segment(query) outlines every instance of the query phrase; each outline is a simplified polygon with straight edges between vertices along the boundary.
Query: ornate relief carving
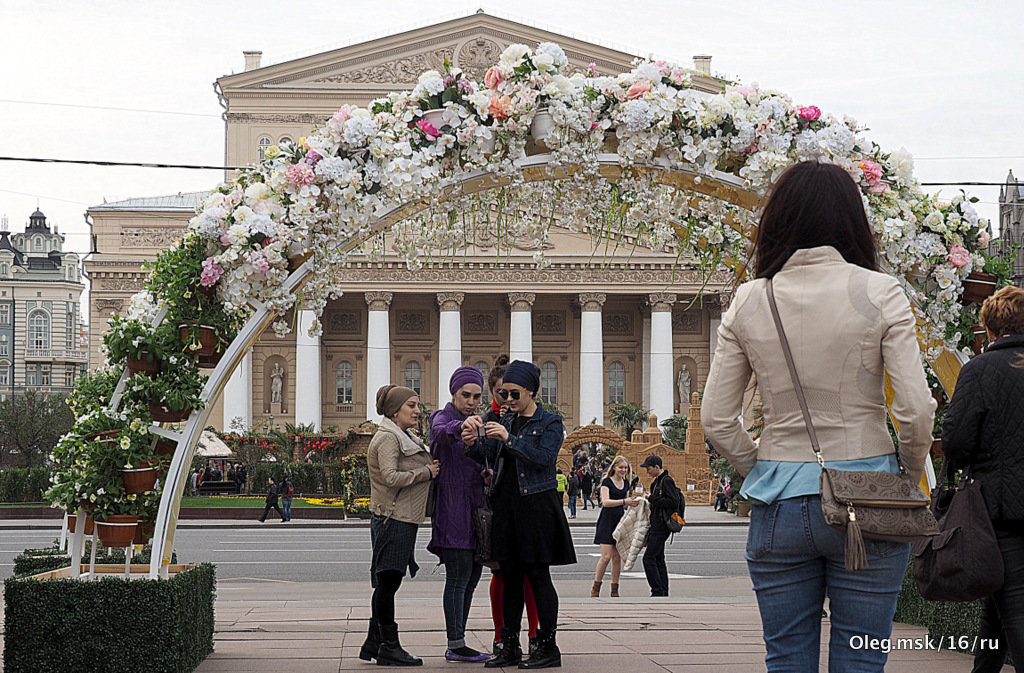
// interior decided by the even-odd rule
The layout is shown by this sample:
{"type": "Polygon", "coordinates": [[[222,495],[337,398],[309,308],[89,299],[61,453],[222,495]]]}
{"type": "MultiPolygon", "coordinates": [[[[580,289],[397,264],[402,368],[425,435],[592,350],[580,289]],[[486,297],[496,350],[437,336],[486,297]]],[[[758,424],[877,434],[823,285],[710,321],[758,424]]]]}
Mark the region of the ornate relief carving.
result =
{"type": "Polygon", "coordinates": [[[423,312],[404,312],[398,314],[397,325],[397,332],[402,333],[426,334],[429,324],[428,315],[423,312]]]}
{"type": "Polygon", "coordinates": [[[388,311],[394,295],[390,292],[373,291],[364,293],[364,298],[370,311],[388,311]]]}
{"type": "Polygon", "coordinates": [[[227,118],[229,122],[247,123],[252,124],[283,123],[322,124],[329,115],[321,115],[305,113],[291,114],[264,114],[242,113],[228,113],[227,118]]]}
{"type": "Polygon", "coordinates": [[[581,293],[578,298],[582,311],[601,311],[607,297],[606,293],[581,293]]]}
{"type": "MultiPolygon", "coordinates": [[[[562,283],[566,285],[600,283],[608,286],[637,285],[641,286],[703,284],[699,271],[649,268],[641,266],[626,268],[621,265],[611,265],[607,268],[574,268],[570,264],[563,267],[556,265],[540,270],[527,263],[518,268],[498,268],[492,267],[472,269],[458,268],[408,270],[403,263],[390,263],[381,268],[377,266],[359,268],[356,264],[346,270],[345,277],[355,283],[451,283],[466,287],[481,283],[550,285],[562,283]]],[[[713,275],[710,285],[725,285],[733,280],[727,273],[713,275]]]]}
{"type": "Polygon", "coordinates": [[[677,301],[677,295],[672,293],[652,293],[648,295],[648,302],[652,312],[668,312],[672,311],[672,305],[677,301]]]}
{"type": "Polygon", "coordinates": [[[443,66],[443,62],[446,55],[451,61],[454,50],[453,46],[446,46],[425,54],[419,54],[361,68],[332,74],[313,80],[318,83],[356,83],[369,84],[388,83],[413,85],[424,70],[440,70],[443,66]]]}
{"type": "Polygon", "coordinates": [[[179,227],[125,227],[121,229],[122,247],[137,248],[161,248],[168,247],[183,236],[184,230],[179,227]]]}
{"type": "Polygon", "coordinates": [[[436,298],[441,311],[459,311],[466,295],[461,292],[445,292],[443,293],[437,293],[436,298]]]}
{"type": "Polygon", "coordinates": [[[107,278],[100,281],[100,288],[106,290],[135,291],[142,289],[143,283],[143,278],[107,278]]]}
{"type": "Polygon", "coordinates": [[[701,313],[692,311],[678,312],[673,315],[672,326],[674,332],[680,334],[701,334],[701,313]]]}
{"type": "Polygon", "coordinates": [[[456,65],[476,80],[481,81],[487,69],[497,62],[503,50],[502,46],[491,40],[481,37],[477,37],[463,44],[459,50],[456,59],[456,65]]]}
{"type": "Polygon", "coordinates": [[[96,299],[95,302],[96,310],[100,313],[110,311],[112,314],[120,311],[124,304],[124,299],[96,299]]]}
{"type": "Polygon", "coordinates": [[[633,335],[633,329],[632,316],[628,314],[605,314],[603,317],[603,330],[605,334],[612,335],[633,335]]]}
{"type": "Polygon", "coordinates": [[[563,312],[538,312],[533,314],[533,332],[537,334],[552,335],[565,335],[565,318],[563,312]]]}
{"type": "Polygon", "coordinates": [[[508,300],[512,311],[530,311],[535,301],[536,297],[536,293],[520,292],[508,293],[508,300]]]}
{"type": "Polygon", "coordinates": [[[330,334],[360,334],[360,315],[355,312],[330,312],[325,314],[323,322],[326,332],[330,334]]]}
{"type": "Polygon", "coordinates": [[[466,319],[466,334],[483,334],[492,335],[497,334],[498,330],[497,323],[497,313],[469,313],[466,319]]]}

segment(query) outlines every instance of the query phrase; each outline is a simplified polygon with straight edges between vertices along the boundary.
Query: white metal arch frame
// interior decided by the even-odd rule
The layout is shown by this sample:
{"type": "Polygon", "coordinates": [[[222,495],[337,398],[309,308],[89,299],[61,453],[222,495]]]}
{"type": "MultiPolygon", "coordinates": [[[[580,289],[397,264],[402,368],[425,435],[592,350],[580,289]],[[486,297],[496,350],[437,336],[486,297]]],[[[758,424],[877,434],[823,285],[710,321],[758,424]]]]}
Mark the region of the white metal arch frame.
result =
{"type": "MultiPolygon", "coordinates": [[[[259,336],[277,316],[263,305],[253,305],[254,312],[240,330],[211,374],[202,392],[202,399],[207,402],[203,409],[192,413],[180,433],[157,426],[151,428],[152,432],[177,443],[163,489],[155,526],[149,576],[154,579],[167,577],[180,506],[198,439],[210,416],[211,408],[209,402],[221,394],[230,376],[259,336]]],[[[598,172],[613,183],[630,171],[648,172],[658,184],[705,194],[751,210],[757,207],[762,197],[744,186],[742,180],[733,174],[718,172],[713,176],[700,175],[695,169],[672,167],[666,159],[659,158],[650,164],[627,168],[622,166],[618,154],[604,153],[597,156],[598,172]]],[[[341,252],[351,251],[366,240],[398,222],[427,208],[426,201],[419,200],[395,205],[368,228],[341,243],[341,252]]],[[[516,163],[526,183],[562,179],[581,169],[577,164],[551,164],[550,154],[536,154],[522,159],[516,163]]],[[[486,171],[476,171],[444,184],[438,189],[447,193],[470,194],[508,185],[509,179],[486,171]]],[[[285,289],[294,294],[315,272],[314,259],[309,258],[292,272],[285,284],[285,289]]],[[[960,356],[947,351],[939,358],[946,369],[959,370],[960,356]]],[[[950,379],[937,370],[943,382],[951,393],[955,375],[950,379]]],[[[116,406],[123,380],[112,404],[116,406]]],[[[753,230],[740,232],[749,237],[753,230]]]]}

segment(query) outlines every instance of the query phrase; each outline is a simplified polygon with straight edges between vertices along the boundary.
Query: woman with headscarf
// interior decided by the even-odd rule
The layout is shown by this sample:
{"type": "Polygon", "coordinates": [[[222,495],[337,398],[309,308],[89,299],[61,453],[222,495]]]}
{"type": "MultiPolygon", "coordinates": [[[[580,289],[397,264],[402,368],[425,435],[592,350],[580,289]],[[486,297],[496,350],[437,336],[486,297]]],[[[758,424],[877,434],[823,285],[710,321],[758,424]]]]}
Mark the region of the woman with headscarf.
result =
{"type": "Polygon", "coordinates": [[[476,540],[471,511],[484,506],[484,484],[481,466],[465,455],[465,447],[461,437],[462,425],[466,418],[477,412],[482,396],[484,381],[481,372],[473,366],[463,366],[455,370],[450,379],[449,388],[452,398],[451,402],[431,415],[430,452],[442,466],[436,480],[435,507],[432,519],[432,537],[427,549],[438,556],[445,567],[445,584],[442,601],[448,641],[445,660],[459,662],[484,662],[490,655],[468,647],[465,638],[466,623],[474,592],[482,573],[482,565],[474,561],[476,540]]]}
{"type": "Polygon", "coordinates": [[[407,387],[388,385],[379,388],[376,397],[376,411],[384,417],[366,452],[371,489],[370,524],[372,555],[370,572],[373,589],[372,610],[367,637],[358,656],[364,660],[377,659],[377,664],[404,666],[422,665],[422,659],[413,657],[401,647],[395,615],[395,595],[407,571],[414,577],[419,568],[414,557],[417,529],[426,516],[431,482],[439,473],[439,465],[419,438],[408,431],[416,425],[419,415],[419,397],[415,391],[407,387]]]}
{"type": "Polygon", "coordinates": [[[569,529],[556,490],[556,459],[564,437],[561,417],[543,409],[534,399],[540,385],[540,369],[532,363],[517,360],[508,364],[498,395],[508,400],[510,412],[496,422],[483,423],[479,416],[470,416],[463,424],[462,436],[469,455],[482,464],[486,461],[499,466],[492,478],[494,520],[492,536],[492,558],[500,564],[505,577],[503,606],[504,618],[500,652],[486,662],[485,668],[517,666],[527,669],[561,666],[560,652],[555,641],[559,598],[550,577],[550,566],[574,564],[576,558],[569,529]],[[528,578],[533,589],[539,615],[538,645],[535,653],[523,662],[519,634],[524,604],[523,579],[528,578]],[[486,438],[478,441],[477,430],[484,427],[486,438]]]}

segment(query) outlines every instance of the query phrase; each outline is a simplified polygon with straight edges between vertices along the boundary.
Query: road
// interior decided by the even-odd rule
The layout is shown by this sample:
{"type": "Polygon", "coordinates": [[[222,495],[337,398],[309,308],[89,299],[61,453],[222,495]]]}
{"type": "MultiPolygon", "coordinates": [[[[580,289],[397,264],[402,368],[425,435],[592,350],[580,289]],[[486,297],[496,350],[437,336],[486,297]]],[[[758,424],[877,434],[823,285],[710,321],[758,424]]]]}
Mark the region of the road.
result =
{"type": "MultiPolygon", "coordinates": [[[[210,561],[218,566],[218,580],[247,578],[268,580],[314,582],[362,581],[367,579],[370,554],[369,530],[332,528],[303,529],[268,523],[265,528],[229,529],[178,529],[174,546],[180,562],[210,561]]],[[[666,559],[671,579],[706,577],[745,577],[747,573],[743,555],[746,533],[746,526],[696,526],[684,529],[666,549],[666,559]]],[[[599,554],[598,546],[592,544],[594,528],[573,526],[572,533],[578,560],[576,565],[553,568],[552,573],[556,580],[592,580],[599,554]]],[[[56,538],[53,530],[4,530],[0,539],[0,579],[12,574],[12,559],[25,548],[45,546],[56,538]]],[[[420,528],[416,557],[422,568],[418,581],[443,581],[443,572],[435,567],[437,558],[425,551],[430,529],[420,528]]],[[[624,575],[632,579],[644,578],[639,559],[632,572],[624,575]]]]}

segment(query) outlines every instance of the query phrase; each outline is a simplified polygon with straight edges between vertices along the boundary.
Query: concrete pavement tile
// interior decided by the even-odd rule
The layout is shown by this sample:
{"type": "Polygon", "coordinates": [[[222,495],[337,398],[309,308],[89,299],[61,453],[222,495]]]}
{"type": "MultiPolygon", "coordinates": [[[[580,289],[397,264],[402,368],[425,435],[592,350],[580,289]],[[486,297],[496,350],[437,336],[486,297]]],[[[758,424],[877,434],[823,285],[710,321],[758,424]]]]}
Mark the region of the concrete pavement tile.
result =
{"type": "Polygon", "coordinates": [[[202,662],[194,673],[222,673],[244,671],[277,672],[285,671],[299,673],[336,673],[339,669],[339,662],[338,658],[326,659],[310,659],[299,661],[291,659],[262,659],[258,666],[254,666],[252,660],[229,657],[220,657],[215,653],[202,662]]]}
{"type": "Polygon", "coordinates": [[[648,655],[650,660],[662,666],[674,664],[704,664],[709,670],[717,665],[726,664],[730,667],[734,664],[763,664],[764,658],[763,648],[760,652],[738,652],[729,647],[728,649],[713,653],[687,653],[669,654],[653,653],[648,655]]]}

